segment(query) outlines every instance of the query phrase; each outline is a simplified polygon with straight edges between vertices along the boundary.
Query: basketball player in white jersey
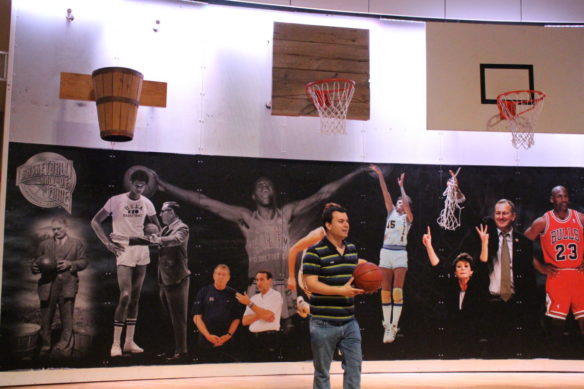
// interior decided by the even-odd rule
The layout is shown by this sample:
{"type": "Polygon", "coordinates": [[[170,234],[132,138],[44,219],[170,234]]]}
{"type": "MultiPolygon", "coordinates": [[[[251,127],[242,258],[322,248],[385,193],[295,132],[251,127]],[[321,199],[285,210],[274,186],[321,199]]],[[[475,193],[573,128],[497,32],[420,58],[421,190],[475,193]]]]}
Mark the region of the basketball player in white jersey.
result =
{"type": "Polygon", "coordinates": [[[103,229],[102,224],[108,217],[112,216],[112,225],[113,235],[130,236],[142,236],[145,222],[157,224],[159,231],[160,227],[154,206],[150,200],[142,195],[149,181],[149,175],[144,170],[136,170],[130,177],[130,192],[111,197],[94,217],[90,223],[97,236],[110,252],[116,256],[117,278],[120,291],[119,299],[114,315],[114,332],[113,341],[110,353],[111,357],[119,357],[123,353],[137,354],[145,351],[134,342],[134,334],[137,320],[139,301],[142,285],[145,277],[147,264],[150,263],[150,258],[148,246],[129,246],[128,243],[115,242],[109,238],[103,229]],[[126,329],[125,341],[122,350],[121,343],[121,336],[125,325],[126,329]]]}
{"type": "Polygon", "coordinates": [[[394,206],[391,196],[389,192],[381,169],[375,165],[371,165],[370,169],[377,174],[387,213],[386,226],[384,235],[383,246],[380,253],[380,266],[383,272],[381,296],[384,332],[383,343],[392,343],[395,339],[399,329],[398,325],[403,305],[403,287],[408,264],[407,251],[407,236],[413,220],[413,215],[410,207],[411,201],[407,195],[404,188],[405,173],[401,174],[397,181],[400,188],[401,195],[394,206]]]}

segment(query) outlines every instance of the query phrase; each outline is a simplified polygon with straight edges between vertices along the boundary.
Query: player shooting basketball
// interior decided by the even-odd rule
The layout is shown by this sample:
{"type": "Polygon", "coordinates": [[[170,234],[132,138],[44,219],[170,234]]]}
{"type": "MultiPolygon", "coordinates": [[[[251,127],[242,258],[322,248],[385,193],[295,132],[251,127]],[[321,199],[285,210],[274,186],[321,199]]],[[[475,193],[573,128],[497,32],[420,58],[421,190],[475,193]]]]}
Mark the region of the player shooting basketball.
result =
{"type": "Polygon", "coordinates": [[[391,196],[389,192],[381,169],[375,165],[370,165],[370,169],[377,174],[387,213],[386,225],[383,244],[380,254],[380,266],[383,272],[383,278],[381,296],[384,332],[383,343],[393,343],[399,329],[398,325],[402,310],[403,302],[403,288],[407,267],[407,236],[413,220],[413,215],[411,209],[411,199],[407,195],[404,187],[405,173],[401,174],[397,181],[401,195],[394,206],[391,196]]]}
{"type": "Polygon", "coordinates": [[[290,239],[289,234],[291,224],[294,219],[330,197],[364,169],[360,168],[324,186],[317,192],[307,198],[289,203],[281,207],[277,205],[276,193],[273,182],[265,177],[261,177],[256,180],[251,197],[255,203],[255,209],[251,209],[241,206],[227,204],[209,197],[201,193],[180,188],[164,181],[154,173],[157,177],[159,189],[177,198],[215,214],[226,220],[237,224],[246,241],[245,247],[248,257],[248,275],[251,283],[248,289],[248,295],[255,295],[255,285],[253,281],[257,272],[262,269],[271,272],[274,278],[273,288],[284,296],[283,300],[282,319],[286,319],[295,313],[296,292],[287,289],[287,280],[288,276],[287,257],[290,239]]]}

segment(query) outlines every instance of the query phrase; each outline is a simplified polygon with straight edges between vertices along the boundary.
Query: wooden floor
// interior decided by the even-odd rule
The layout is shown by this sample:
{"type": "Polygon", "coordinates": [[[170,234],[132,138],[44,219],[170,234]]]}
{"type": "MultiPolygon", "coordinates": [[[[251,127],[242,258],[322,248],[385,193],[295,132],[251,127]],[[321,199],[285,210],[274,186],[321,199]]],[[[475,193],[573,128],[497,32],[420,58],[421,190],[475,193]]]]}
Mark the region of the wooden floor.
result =
{"type": "MultiPolygon", "coordinates": [[[[310,362],[300,363],[208,365],[187,365],[180,367],[143,366],[124,369],[109,368],[103,369],[89,369],[80,372],[73,369],[49,369],[42,371],[24,371],[0,374],[0,386],[23,389],[89,389],[134,388],[147,389],[151,388],[174,389],[194,388],[201,389],[307,389],[312,387],[312,367],[310,362]]],[[[494,388],[517,389],[531,388],[564,389],[584,388],[584,361],[534,360],[493,360],[427,361],[386,361],[364,362],[361,389],[419,389],[458,388],[479,389],[494,388]]],[[[339,363],[333,363],[331,377],[332,389],[342,389],[342,371],[339,363]]]]}
{"type": "MultiPolygon", "coordinates": [[[[584,388],[584,373],[506,373],[376,373],[362,374],[362,389],[369,389],[406,388],[410,389],[457,388],[496,388],[517,389],[530,388],[567,389],[584,388]]],[[[68,389],[153,388],[163,388],[184,389],[188,388],[207,389],[227,388],[232,389],[303,389],[312,387],[312,375],[282,375],[275,376],[217,377],[149,380],[85,383],[27,386],[18,386],[19,389],[28,388],[42,389],[57,388],[68,389]]],[[[333,389],[342,389],[342,375],[334,373],[331,380],[333,389]]]]}

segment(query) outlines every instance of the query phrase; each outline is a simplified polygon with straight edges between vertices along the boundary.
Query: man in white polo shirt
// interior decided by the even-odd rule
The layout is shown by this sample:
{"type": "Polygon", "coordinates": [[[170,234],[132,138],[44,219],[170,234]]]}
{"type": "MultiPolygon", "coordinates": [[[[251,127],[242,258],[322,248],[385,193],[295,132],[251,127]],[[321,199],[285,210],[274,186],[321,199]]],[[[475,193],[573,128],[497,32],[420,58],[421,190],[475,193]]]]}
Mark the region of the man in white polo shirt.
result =
{"type": "Polygon", "coordinates": [[[247,306],[243,316],[242,323],[244,326],[248,326],[252,336],[252,348],[257,352],[253,352],[253,357],[262,360],[276,360],[279,358],[280,346],[280,337],[279,333],[282,308],[282,297],[280,293],[272,288],[272,275],[269,271],[261,270],[256,273],[255,280],[257,288],[259,292],[250,298],[247,294],[236,293],[236,297],[240,303],[247,306]]]}

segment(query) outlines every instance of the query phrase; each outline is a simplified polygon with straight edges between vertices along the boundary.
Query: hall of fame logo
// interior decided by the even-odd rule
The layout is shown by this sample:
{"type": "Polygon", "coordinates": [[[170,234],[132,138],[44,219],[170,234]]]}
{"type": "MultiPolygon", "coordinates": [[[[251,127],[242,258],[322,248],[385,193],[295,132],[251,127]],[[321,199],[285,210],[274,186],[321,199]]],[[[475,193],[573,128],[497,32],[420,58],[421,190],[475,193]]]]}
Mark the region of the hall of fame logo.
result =
{"type": "Polygon", "coordinates": [[[61,207],[71,214],[72,204],[72,194],[75,188],[76,182],[76,174],[73,165],[73,161],[69,160],[58,154],[50,152],[44,152],[35,155],[27,160],[26,163],[17,168],[16,184],[19,188],[22,194],[30,203],[43,208],[48,208],[61,207]]]}

